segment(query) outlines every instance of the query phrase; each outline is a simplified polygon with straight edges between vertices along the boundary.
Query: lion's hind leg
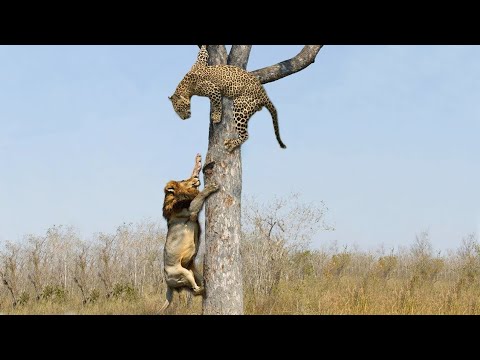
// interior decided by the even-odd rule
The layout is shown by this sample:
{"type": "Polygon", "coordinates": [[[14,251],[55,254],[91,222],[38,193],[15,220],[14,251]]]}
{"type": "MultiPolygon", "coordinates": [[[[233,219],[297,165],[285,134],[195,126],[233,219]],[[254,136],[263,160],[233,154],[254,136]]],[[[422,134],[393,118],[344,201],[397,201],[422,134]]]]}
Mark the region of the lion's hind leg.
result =
{"type": "Polygon", "coordinates": [[[195,266],[194,262],[192,260],[192,264],[189,267],[189,271],[191,271],[194,277],[195,282],[199,285],[200,290],[196,291],[192,290],[193,295],[202,295],[204,292],[204,283],[202,274],[201,274],[195,266]]]}
{"type": "Polygon", "coordinates": [[[193,271],[185,268],[179,265],[174,270],[171,275],[176,278],[176,282],[179,287],[184,286],[188,287],[192,290],[194,295],[199,295],[203,293],[203,287],[198,286],[195,279],[193,271]]]}
{"type": "Polygon", "coordinates": [[[197,284],[201,287],[202,287],[204,283],[202,274],[201,274],[195,266],[192,266],[191,269],[193,273],[194,277],[195,280],[197,284]]]}

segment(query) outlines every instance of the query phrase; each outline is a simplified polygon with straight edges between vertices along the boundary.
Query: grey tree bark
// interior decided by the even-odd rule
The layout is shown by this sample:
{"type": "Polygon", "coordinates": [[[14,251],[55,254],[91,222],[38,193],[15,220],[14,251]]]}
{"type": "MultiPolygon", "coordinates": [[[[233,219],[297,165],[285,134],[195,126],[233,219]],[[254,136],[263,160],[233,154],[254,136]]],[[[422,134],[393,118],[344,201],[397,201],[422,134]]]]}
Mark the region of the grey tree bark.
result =
{"type": "MultiPolygon", "coordinates": [[[[223,110],[222,122],[214,125],[210,122],[208,151],[205,159],[204,174],[205,184],[215,182],[220,186],[220,190],[208,198],[205,209],[205,247],[204,268],[205,295],[203,301],[203,314],[243,314],[243,287],[240,256],[241,226],[241,199],[242,181],[241,152],[240,147],[234,150],[230,155],[225,148],[223,141],[236,132],[233,122],[232,101],[224,97],[222,102],[223,110]]],[[[247,63],[251,46],[233,46],[228,59],[225,46],[209,46],[209,65],[224,64],[228,63],[245,68],[247,63]]]]}
{"type": "MultiPolygon", "coordinates": [[[[208,149],[203,170],[204,176],[204,185],[214,181],[220,186],[220,190],[207,199],[205,207],[205,251],[203,272],[205,285],[205,295],[203,299],[203,314],[220,314],[231,315],[244,313],[243,302],[243,285],[240,253],[241,231],[241,202],[242,180],[241,147],[236,148],[232,153],[228,153],[224,145],[224,140],[236,133],[233,121],[232,101],[226,98],[222,98],[223,112],[221,123],[213,125],[210,121],[208,149]]],[[[289,60],[252,72],[263,83],[274,81],[302,70],[313,62],[322,45],[307,45],[298,55],[289,60]]],[[[233,45],[228,55],[224,45],[209,45],[209,65],[228,64],[238,66],[246,69],[252,45],[233,45]]]]}

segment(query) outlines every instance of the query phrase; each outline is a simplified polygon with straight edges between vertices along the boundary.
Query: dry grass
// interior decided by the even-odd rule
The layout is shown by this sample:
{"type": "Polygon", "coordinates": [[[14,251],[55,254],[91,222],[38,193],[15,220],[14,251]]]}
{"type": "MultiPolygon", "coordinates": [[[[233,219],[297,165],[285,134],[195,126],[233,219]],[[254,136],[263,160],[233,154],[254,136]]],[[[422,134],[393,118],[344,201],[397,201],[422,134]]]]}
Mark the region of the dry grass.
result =
{"type": "Polygon", "coordinates": [[[445,256],[433,255],[427,234],[422,234],[411,248],[387,255],[344,251],[337,253],[314,251],[293,252],[284,259],[285,263],[280,270],[279,280],[273,287],[265,289],[272,284],[263,284],[264,292],[261,291],[260,284],[252,286],[245,284],[247,290],[245,294],[246,313],[255,314],[480,314],[480,249],[476,235],[467,236],[460,249],[445,256]]]}
{"type": "MultiPolygon", "coordinates": [[[[287,199],[280,199],[266,205],[259,205],[250,201],[244,211],[244,232],[242,251],[245,313],[250,314],[480,314],[480,246],[476,234],[468,235],[460,248],[443,255],[434,252],[427,233],[419,234],[411,247],[389,252],[367,252],[344,249],[312,250],[309,245],[311,239],[321,230],[331,230],[324,222],[326,207],[302,203],[294,196],[287,199]]],[[[165,287],[162,266],[162,255],[165,232],[159,223],[121,225],[114,234],[97,234],[90,240],[81,240],[72,228],[53,227],[43,236],[28,235],[20,244],[6,243],[0,247],[0,313],[17,314],[155,314],[163,303],[165,287]]],[[[176,295],[166,314],[201,314],[201,298],[192,296],[186,291],[176,295]]]]}

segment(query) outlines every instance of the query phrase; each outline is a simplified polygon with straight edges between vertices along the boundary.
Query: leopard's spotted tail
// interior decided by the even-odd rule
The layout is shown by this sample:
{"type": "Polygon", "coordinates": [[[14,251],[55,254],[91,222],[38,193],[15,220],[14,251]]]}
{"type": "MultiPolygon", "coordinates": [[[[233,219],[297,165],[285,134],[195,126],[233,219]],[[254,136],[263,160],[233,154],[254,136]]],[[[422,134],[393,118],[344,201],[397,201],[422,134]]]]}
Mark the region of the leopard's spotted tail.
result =
{"type": "Polygon", "coordinates": [[[286,146],[282,141],[280,137],[279,129],[277,112],[272,102],[268,99],[267,100],[264,106],[268,109],[272,117],[274,129],[277,140],[281,147],[285,149],[287,147],[286,146]]]}
{"type": "Polygon", "coordinates": [[[201,47],[197,56],[197,59],[193,66],[193,68],[198,67],[203,67],[208,66],[208,62],[209,56],[207,49],[207,46],[209,45],[201,45],[201,47]]]}

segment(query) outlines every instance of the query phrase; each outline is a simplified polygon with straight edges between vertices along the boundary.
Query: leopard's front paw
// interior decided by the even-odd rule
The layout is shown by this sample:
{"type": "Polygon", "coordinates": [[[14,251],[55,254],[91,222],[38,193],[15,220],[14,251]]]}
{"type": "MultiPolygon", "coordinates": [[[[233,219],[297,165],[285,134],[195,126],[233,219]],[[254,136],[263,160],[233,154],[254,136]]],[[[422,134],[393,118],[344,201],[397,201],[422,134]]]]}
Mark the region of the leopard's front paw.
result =
{"type": "Polygon", "coordinates": [[[236,143],[234,139],[226,139],[224,142],[225,148],[226,146],[227,151],[231,153],[238,145],[236,143]]]}
{"type": "Polygon", "coordinates": [[[221,111],[219,112],[213,112],[211,118],[213,123],[215,123],[215,124],[220,122],[221,121],[221,117],[222,115],[221,111]]]}

